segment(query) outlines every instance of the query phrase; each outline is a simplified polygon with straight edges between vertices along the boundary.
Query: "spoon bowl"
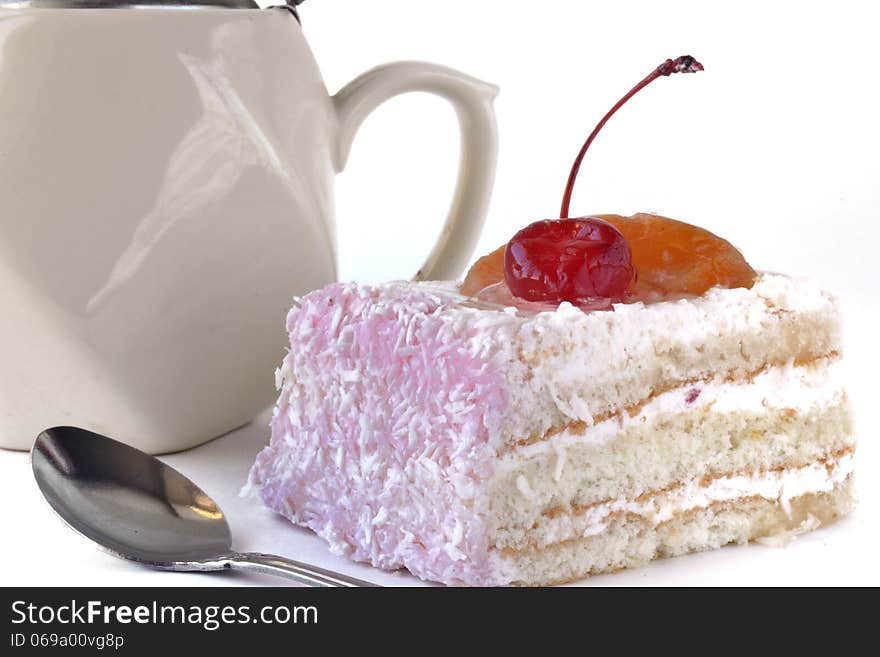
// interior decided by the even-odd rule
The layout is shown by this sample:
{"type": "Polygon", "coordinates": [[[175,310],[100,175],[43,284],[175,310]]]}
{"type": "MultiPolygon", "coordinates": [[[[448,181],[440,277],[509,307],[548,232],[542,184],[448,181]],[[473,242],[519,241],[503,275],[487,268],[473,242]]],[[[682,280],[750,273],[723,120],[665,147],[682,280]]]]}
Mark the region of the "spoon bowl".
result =
{"type": "Polygon", "coordinates": [[[281,575],[312,586],[374,586],[366,582],[273,555],[235,552],[232,548],[232,535],[226,518],[214,501],[200,488],[172,467],[137,449],[102,435],[76,427],[55,427],[39,433],[31,453],[33,474],[42,493],[56,513],[71,527],[114,555],[160,569],[186,571],[214,571],[232,568],[281,575]]]}

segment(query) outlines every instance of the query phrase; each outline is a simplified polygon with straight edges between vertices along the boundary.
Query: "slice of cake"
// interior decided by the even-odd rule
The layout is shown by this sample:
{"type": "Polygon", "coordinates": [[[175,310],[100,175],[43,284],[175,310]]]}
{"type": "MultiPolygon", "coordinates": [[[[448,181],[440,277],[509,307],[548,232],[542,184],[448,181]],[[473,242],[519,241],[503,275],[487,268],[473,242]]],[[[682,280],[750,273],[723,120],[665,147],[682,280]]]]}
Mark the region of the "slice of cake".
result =
{"type": "Polygon", "coordinates": [[[433,284],[397,283],[380,286],[334,285],[304,297],[287,317],[291,348],[280,371],[281,394],[272,422],[271,444],[257,458],[250,481],[268,507],[325,537],[334,552],[387,569],[406,568],[421,578],[452,584],[490,585],[554,583],[640,564],[653,559],[816,526],[847,512],[852,502],[852,439],[838,367],[840,349],[837,311],[832,299],[812,284],[766,273],[749,289],[713,289],[698,299],[615,306],[613,312],[585,312],[567,303],[543,313],[473,307],[451,289],[433,284]]]}
{"type": "MultiPolygon", "coordinates": [[[[598,131],[597,126],[580,151],[566,186],[560,219],[533,223],[474,265],[462,285],[400,282],[377,286],[335,284],[300,299],[287,318],[291,348],[277,376],[281,392],[271,425],[271,440],[253,466],[249,482],[269,508],[323,536],[335,552],[388,569],[407,568],[420,578],[451,584],[490,585],[557,583],[640,564],[652,559],[812,529],[847,512],[853,504],[853,439],[839,367],[841,337],[835,300],[812,283],[780,275],[756,273],[732,245],[702,228],[656,215],[567,217],[572,188],[583,155],[598,131]]],[[[692,57],[682,57],[662,64],[612,108],[599,127],[633,94],[658,77],[703,69],[692,57]]]]}

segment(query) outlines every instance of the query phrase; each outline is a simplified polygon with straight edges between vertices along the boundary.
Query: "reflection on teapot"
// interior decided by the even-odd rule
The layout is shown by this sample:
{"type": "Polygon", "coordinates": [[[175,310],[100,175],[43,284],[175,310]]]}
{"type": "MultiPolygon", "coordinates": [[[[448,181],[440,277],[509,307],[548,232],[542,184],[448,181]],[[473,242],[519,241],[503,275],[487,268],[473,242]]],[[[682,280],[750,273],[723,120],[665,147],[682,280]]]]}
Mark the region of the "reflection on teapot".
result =
{"type": "Polygon", "coordinates": [[[282,321],[293,297],[335,280],[337,268],[332,178],[344,165],[356,131],[366,116],[389,97],[409,91],[427,91],[443,96],[455,106],[462,130],[462,162],[452,208],[437,244],[417,277],[450,278],[459,275],[478,237],[487,208],[495,165],[496,133],[491,103],[496,88],[441,66],[410,62],[386,65],[366,73],[330,97],[294,14],[286,8],[261,10],[248,0],[207,0],[194,4],[137,1],[137,8],[91,0],[0,1],[0,290],[7,305],[0,319],[4,366],[0,382],[0,447],[28,448],[39,431],[50,425],[72,424],[116,436],[150,452],[182,450],[247,422],[274,400],[273,371],[286,343],[282,321]]]}

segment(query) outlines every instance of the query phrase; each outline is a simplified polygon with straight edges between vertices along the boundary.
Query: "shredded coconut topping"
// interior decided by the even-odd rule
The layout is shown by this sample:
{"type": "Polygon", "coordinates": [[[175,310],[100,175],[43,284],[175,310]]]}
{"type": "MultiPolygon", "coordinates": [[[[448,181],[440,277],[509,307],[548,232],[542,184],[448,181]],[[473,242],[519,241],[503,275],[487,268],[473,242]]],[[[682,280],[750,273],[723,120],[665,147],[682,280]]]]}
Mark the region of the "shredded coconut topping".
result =
{"type": "MultiPolygon", "coordinates": [[[[389,569],[404,567],[426,580],[477,585],[497,583],[489,553],[493,525],[489,512],[490,479],[503,462],[498,454],[519,440],[577,420],[590,427],[602,413],[645,399],[659,382],[704,376],[712,347],[748,365],[750,345],[743,340],[733,352],[722,340],[727,336],[762,335],[779,327],[780,310],[824,317],[837,313],[832,299],[816,287],[778,275],[763,275],[752,289],[712,290],[698,300],[616,306],[613,312],[586,313],[568,304],[538,315],[511,309],[483,309],[464,303],[451,284],[398,282],[379,286],[335,284],[296,300],[286,322],[291,347],[275,376],[281,393],[272,417],[270,444],[258,455],[248,483],[268,507],[327,539],[333,552],[389,569]]],[[[565,444],[553,440],[557,455],[553,478],[561,478],[566,464],[565,444]]],[[[516,487],[527,498],[536,493],[523,476],[516,487]]],[[[602,531],[602,517],[582,528],[582,532],[602,531]]],[[[709,399],[711,390],[704,390],[692,405],[709,399]]],[[[830,333],[826,342],[836,346],[839,336],[830,333]]]]}

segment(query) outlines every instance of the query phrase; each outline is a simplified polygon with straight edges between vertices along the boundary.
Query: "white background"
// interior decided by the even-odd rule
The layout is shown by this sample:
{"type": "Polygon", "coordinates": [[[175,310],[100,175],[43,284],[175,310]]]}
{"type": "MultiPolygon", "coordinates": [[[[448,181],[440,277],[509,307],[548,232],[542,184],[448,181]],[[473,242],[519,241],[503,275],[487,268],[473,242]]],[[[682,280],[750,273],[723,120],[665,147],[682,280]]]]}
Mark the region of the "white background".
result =
{"type": "MultiPolygon", "coordinates": [[[[571,160],[595,123],[623,93],[666,58],[691,53],[706,66],[705,73],[657,80],[614,117],[588,154],[573,200],[572,213],[653,211],[707,227],[737,245],[756,268],[812,276],[841,297],[845,311],[846,353],[860,445],[858,464],[862,505],[853,517],[780,549],[751,546],[679,559],[592,581],[604,584],[712,584],[880,583],[872,542],[878,537],[878,487],[872,474],[879,464],[873,407],[876,385],[880,228],[880,144],[878,83],[880,9],[874,2],[776,2],[698,3],[451,0],[432,2],[405,0],[310,0],[300,7],[305,32],[332,92],[370,66],[396,59],[434,60],[500,85],[497,106],[501,145],[495,190],[479,253],[495,249],[526,223],[556,214],[571,160]]],[[[439,229],[451,194],[458,154],[457,126],[452,112],[440,99],[412,94],[391,101],[367,120],[356,140],[347,169],[336,181],[342,279],[370,281],[407,277],[416,271],[439,229]]],[[[229,584],[228,578],[160,574],[131,567],[98,552],[64,529],[40,503],[30,481],[24,454],[0,453],[0,491],[5,519],[0,551],[3,584],[229,584]]],[[[219,498],[244,548],[274,550],[340,568],[348,566],[326,554],[323,545],[234,497],[246,469],[241,445],[249,456],[265,439],[264,418],[241,432],[172,460],[219,498]]],[[[349,570],[387,582],[409,583],[408,577],[378,575],[357,565],[349,570]]]]}

